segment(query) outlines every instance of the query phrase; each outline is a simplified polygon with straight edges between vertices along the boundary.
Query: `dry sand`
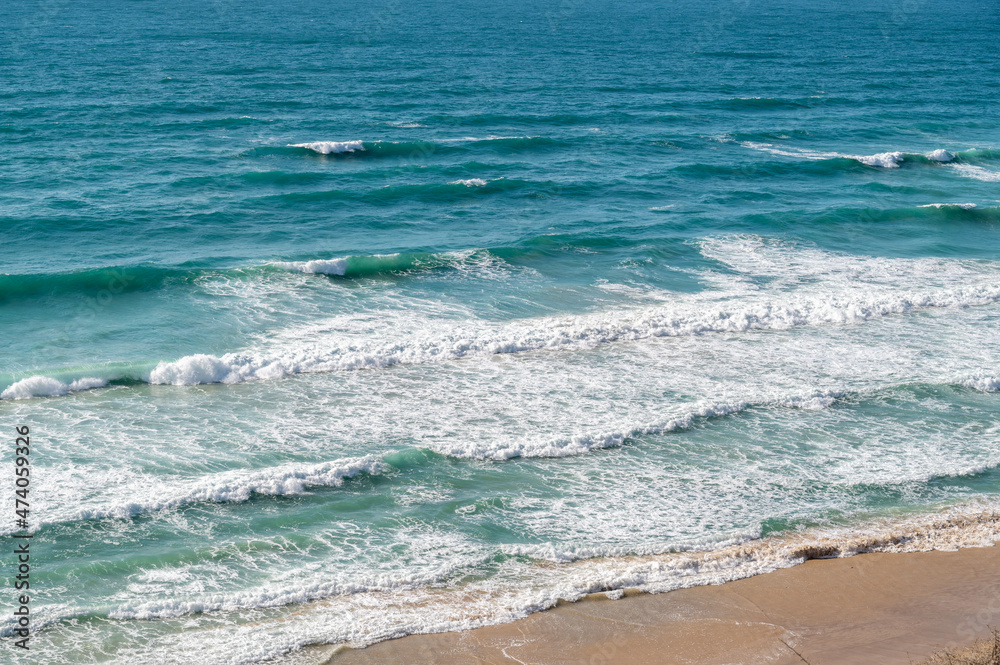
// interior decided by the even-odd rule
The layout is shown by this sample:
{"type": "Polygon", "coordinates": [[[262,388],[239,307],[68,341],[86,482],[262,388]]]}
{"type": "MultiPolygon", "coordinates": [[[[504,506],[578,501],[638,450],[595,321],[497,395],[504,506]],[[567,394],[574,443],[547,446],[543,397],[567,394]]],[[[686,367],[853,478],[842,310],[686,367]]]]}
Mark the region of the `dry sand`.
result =
{"type": "Polygon", "coordinates": [[[634,594],[612,601],[600,593],[512,623],[455,633],[414,635],[356,650],[341,650],[326,661],[332,665],[513,664],[531,665],[747,664],[905,664],[919,661],[941,648],[968,644],[989,634],[989,627],[1000,624],[1000,546],[947,552],[875,553],[835,559],[813,559],[798,566],[716,586],[704,586],[654,595],[634,594]]]}

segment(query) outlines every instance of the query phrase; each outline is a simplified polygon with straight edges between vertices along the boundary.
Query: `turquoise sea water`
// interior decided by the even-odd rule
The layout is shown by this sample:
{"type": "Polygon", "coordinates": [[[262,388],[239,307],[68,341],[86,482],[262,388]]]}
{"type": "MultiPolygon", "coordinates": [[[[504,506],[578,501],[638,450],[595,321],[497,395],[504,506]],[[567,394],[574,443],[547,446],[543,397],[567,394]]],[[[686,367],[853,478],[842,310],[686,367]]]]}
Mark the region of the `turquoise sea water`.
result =
{"type": "MultiPolygon", "coordinates": [[[[849,535],[876,522],[992,504],[1000,492],[1000,113],[999,8],[990,2],[710,2],[411,3],[229,2],[17,2],[0,6],[0,421],[32,429],[35,633],[27,663],[234,663],[305,659],[304,645],[349,643],[505,621],[591,591],[706,584],[796,562],[761,550],[756,560],[695,566],[666,553],[714,550],[790,533],[849,535]]],[[[13,559],[2,555],[8,591],[13,559]]]]}

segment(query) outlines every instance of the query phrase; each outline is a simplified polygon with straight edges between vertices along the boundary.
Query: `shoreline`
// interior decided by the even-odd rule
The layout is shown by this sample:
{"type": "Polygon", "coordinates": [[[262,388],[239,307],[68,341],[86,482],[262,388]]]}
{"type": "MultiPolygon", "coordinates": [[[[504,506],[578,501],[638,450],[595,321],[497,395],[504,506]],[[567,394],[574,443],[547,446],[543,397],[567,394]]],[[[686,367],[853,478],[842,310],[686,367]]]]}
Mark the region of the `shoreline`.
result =
{"type": "MultiPolygon", "coordinates": [[[[826,604],[843,586],[882,595],[914,590],[903,604],[928,605],[930,598],[955,596],[963,581],[952,573],[958,569],[965,578],[978,580],[967,601],[934,610],[955,617],[953,636],[930,643],[901,641],[910,656],[896,661],[909,664],[943,648],[964,647],[989,634],[989,627],[1000,625],[1000,546],[1000,504],[993,500],[975,499],[967,503],[940,506],[915,513],[875,516],[855,522],[781,533],[711,549],[590,558],[561,563],[550,560],[534,561],[535,570],[521,577],[521,586],[470,583],[461,587],[428,586],[399,593],[392,590],[342,594],[300,605],[295,614],[319,637],[332,617],[339,626],[345,619],[355,626],[356,641],[315,639],[274,658],[283,665],[504,662],[534,664],[586,662],[561,655],[582,648],[601,654],[595,662],[706,663],[783,662],[775,649],[792,652],[803,627],[763,618],[758,613],[737,617],[726,604],[702,612],[718,589],[728,593],[745,585],[767,589],[775,577],[787,579],[781,594],[802,587],[812,589],[811,596],[797,606],[795,617],[816,615],[815,598],[826,604]],[[743,654],[717,660],[692,656],[664,661],[662,645],[655,648],[655,659],[635,660],[639,643],[658,643],[657,630],[689,636],[669,646],[670,653],[684,653],[706,641],[690,635],[693,626],[675,620],[684,613],[695,616],[702,611],[694,633],[701,634],[727,620],[739,624],[781,626],[781,640],[743,654]],[[843,576],[857,565],[885,559],[875,579],[895,579],[896,588],[843,576]],[[540,641],[560,645],[556,653],[512,655],[527,633],[549,636],[540,641]],[[900,572],[914,567],[912,556],[944,560],[909,574],[939,582],[939,588],[920,590],[900,572]],[[603,619],[593,626],[573,624],[599,605],[603,619]],[[618,633],[601,637],[604,624],[619,626],[626,642],[617,645],[618,633]],[[498,654],[472,644],[481,639],[503,646],[498,654]],[[990,612],[969,631],[969,618],[985,608],[990,612]],[[660,628],[631,635],[633,625],[660,628]],[[636,624],[635,613],[653,612],[636,624]],[[757,653],[771,653],[769,658],[753,660],[757,653]],[[373,618],[378,630],[367,629],[373,618]],[[624,647],[629,658],[619,658],[624,647]]],[[[707,644],[756,640],[744,626],[735,635],[713,633],[707,644]]],[[[830,631],[839,604],[826,619],[812,617],[807,633],[830,631]]],[[[872,599],[857,597],[840,609],[852,617],[872,599]]],[[[883,603],[882,614],[892,617],[898,611],[891,603],[883,603]]],[[[767,611],[775,614],[787,609],[779,603],[767,611]]],[[[773,589],[756,608],[768,605],[773,589]]],[[[880,623],[880,616],[869,613],[869,622],[880,623]]]]}
{"type": "Polygon", "coordinates": [[[850,557],[806,560],[803,564],[717,585],[697,586],[657,594],[629,591],[617,601],[600,592],[512,622],[456,632],[410,635],[357,649],[313,646],[310,661],[334,665],[456,664],[460,663],[587,664],[675,663],[717,665],[725,663],[821,664],[826,663],[915,663],[945,648],[967,646],[987,635],[1000,621],[1000,546],[943,551],[856,554],[850,557]]]}

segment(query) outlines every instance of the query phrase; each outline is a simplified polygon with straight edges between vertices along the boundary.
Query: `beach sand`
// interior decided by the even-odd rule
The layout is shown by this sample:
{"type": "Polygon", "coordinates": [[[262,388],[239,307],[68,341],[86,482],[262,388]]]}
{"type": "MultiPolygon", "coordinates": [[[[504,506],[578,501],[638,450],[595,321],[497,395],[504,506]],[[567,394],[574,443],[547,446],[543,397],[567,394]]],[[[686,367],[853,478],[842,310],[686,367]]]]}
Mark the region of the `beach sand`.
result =
{"type": "Polygon", "coordinates": [[[985,547],[948,551],[861,554],[845,558],[808,560],[801,565],[715,586],[702,586],[655,595],[634,593],[614,601],[599,593],[511,623],[461,632],[411,636],[379,643],[364,649],[345,649],[331,655],[326,662],[332,665],[401,665],[477,663],[538,665],[575,664],[601,665],[770,663],[777,665],[807,662],[812,665],[847,663],[862,665],[918,662],[940,649],[966,645],[989,635],[989,627],[1000,624],[1000,547],[985,547]]]}

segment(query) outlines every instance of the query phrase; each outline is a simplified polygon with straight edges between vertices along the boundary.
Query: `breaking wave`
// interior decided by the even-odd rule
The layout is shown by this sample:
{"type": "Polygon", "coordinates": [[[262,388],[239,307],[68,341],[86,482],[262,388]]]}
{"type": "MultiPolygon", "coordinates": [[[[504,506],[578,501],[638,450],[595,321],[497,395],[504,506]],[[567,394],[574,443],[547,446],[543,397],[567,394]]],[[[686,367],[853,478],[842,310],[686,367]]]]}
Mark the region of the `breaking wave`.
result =
{"type": "Polygon", "coordinates": [[[352,277],[360,277],[386,273],[483,266],[499,264],[500,259],[487,250],[465,250],[467,251],[436,253],[397,253],[380,255],[352,256],[302,261],[277,262],[270,264],[285,271],[352,277]]]}
{"type": "Polygon", "coordinates": [[[32,376],[16,382],[9,386],[0,393],[0,399],[25,399],[33,397],[65,395],[70,392],[85,390],[106,386],[108,382],[104,379],[95,377],[84,377],[65,383],[57,379],[45,376],[32,376]]]}
{"type": "Polygon", "coordinates": [[[743,147],[776,155],[812,160],[850,159],[868,166],[891,169],[900,167],[902,163],[907,161],[948,163],[956,160],[956,155],[946,150],[938,149],[925,154],[892,151],[865,155],[859,155],[834,152],[826,152],[800,148],[778,146],[768,143],[746,141],[739,143],[743,147]]]}
{"type": "Polygon", "coordinates": [[[132,500],[113,500],[101,505],[54,512],[39,523],[44,525],[77,521],[105,519],[126,519],[142,514],[173,509],[196,503],[236,503],[248,501],[254,494],[275,497],[302,494],[312,487],[339,487],[348,479],[354,478],[361,474],[376,475],[383,473],[388,467],[379,455],[369,455],[355,459],[341,459],[320,463],[293,463],[266,469],[229,471],[173,482],[166,476],[145,479],[139,497],[132,500]]]}
{"type": "MultiPolygon", "coordinates": [[[[390,338],[351,340],[324,339],[319,342],[272,349],[254,349],[222,355],[194,354],[172,361],[160,362],[142,378],[152,384],[189,385],[213,383],[235,383],[258,379],[275,379],[295,374],[381,368],[397,365],[447,361],[469,357],[564,349],[583,349],[606,343],[664,337],[790,329],[803,326],[857,324],[879,318],[930,308],[960,308],[1000,302],[1000,284],[988,282],[953,288],[934,289],[924,292],[897,292],[872,290],[851,295],[808,296],[782,299],[760,299],[755,302],[659,307],[584,315],[521,320],[502,325],[438,324],[414,331],[400,339],[390,338]]],[[[3,391],[4,399],[23,399],[36,396],[63,394],[83,384],[59,382],[40,375],[20,380],[3,391]]],[[[312,267],[339,269],[339,263],[312,267]]]]}
{"type": "Polygon", "coordinates": [[[362,151],[366,150],[361,140],[353,140],[351,141],[325,141],[295,144],[290,144],[289,147],[303,148],[324,155],[348,152],[362,151]]]}
{"type": "Polygon", "coordinates": [[[261,146],[248,151],[248,155],[298,155],[348,156],[374,158],[385,157],[399,157],[417,159],[428,159],[434,155],[483,150],[505,153],[558,148],[568,145],[566,141],[540,136],[505,136],[489,135],[481,137],[468,136],[432,141],[365,141],[359,140],[337,141],[317,141],[288,144],[284,146],[261,146]]]}

